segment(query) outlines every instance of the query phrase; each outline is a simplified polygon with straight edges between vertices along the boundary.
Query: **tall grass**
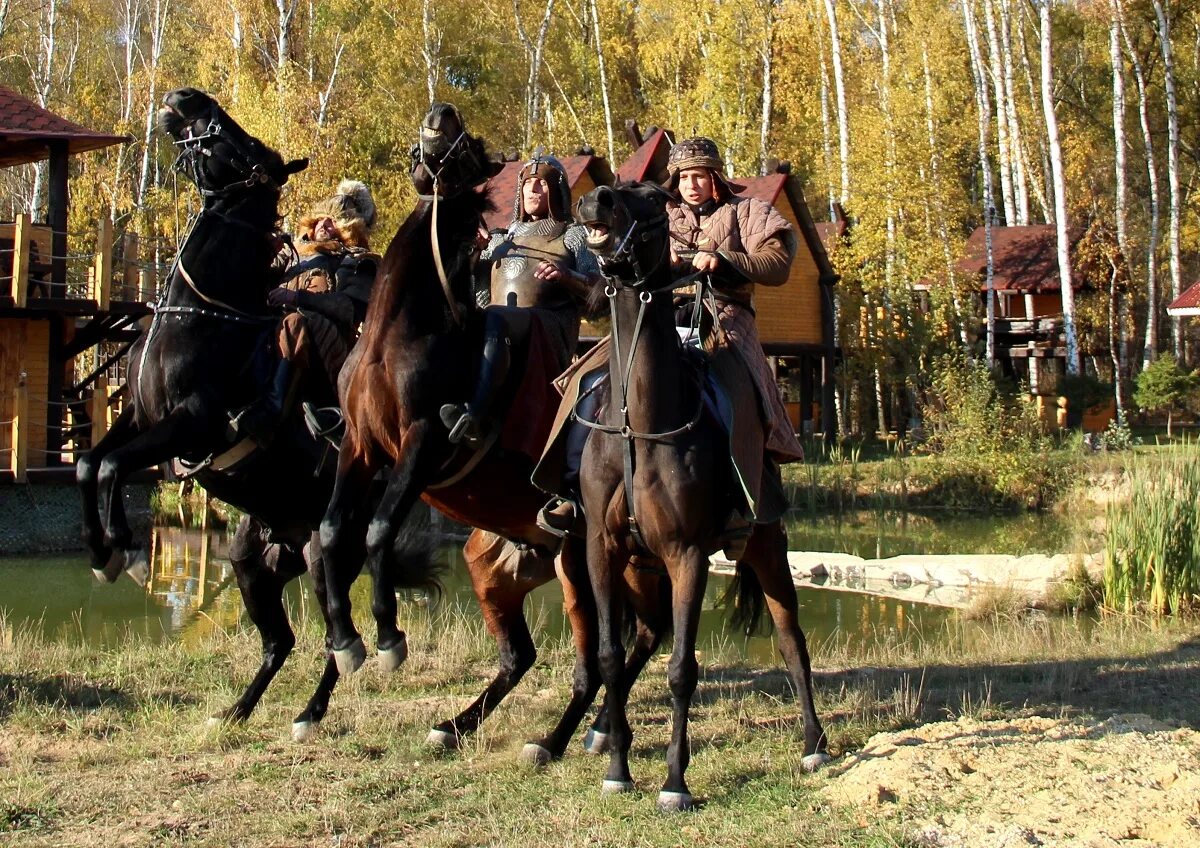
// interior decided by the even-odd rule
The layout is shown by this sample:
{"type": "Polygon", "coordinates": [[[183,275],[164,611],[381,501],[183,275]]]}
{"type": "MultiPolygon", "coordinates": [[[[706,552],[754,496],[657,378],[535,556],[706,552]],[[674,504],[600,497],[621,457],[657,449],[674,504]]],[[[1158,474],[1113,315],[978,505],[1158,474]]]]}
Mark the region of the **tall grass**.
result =
{"type": "Polygon", "coordinates": [[[1189,444],[1131,462],[1127,469],[1130,479],[1130,497],[1127,503],[1110,504],[1107,516],[1104,600],[1107,607],[1128,612],[1144,610],[1156,615],[1175,614],[1196,609],[1200,598],[1200,446],[1189,444]]]}

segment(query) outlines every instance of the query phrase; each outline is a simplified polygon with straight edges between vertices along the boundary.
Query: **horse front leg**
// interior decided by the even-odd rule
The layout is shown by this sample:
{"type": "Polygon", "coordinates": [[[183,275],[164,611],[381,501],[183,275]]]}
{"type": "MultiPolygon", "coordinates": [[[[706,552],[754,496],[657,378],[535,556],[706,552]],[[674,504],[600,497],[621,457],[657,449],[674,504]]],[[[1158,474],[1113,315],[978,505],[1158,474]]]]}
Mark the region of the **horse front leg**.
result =
{"type": "Polygon", "coordinates": [[[589,525],[587,548],[588,571],[596,606],[598,642],[598,666],[605,688],[605,709],[609,717],[610,729],[609,749],[610,760],[601,791],[608,794],[634,791],[634,786],[628,764],[628,755],[632,741],[632,732],[627,719],[627,702],[628,690],[623,683],[625,656],[621,630],[622,608],[620,582],[627,559],[617,551],[615,543],[600,526],[594,529],[589,525]]]}
{"type": "Polygon", "coordinates": [[[327,596],[324,610],[328,625],[328,646],[340,674],[348,674],[358,669],[365,660],[365,647],[351,617],[350,588],[363,567],[363,535],[360,515],[366,502],[372,480],[377,468],[367,457],[356,456],[348,440],[344,440],[339,452],[338,467],[332,494],[320,526],[319,535],[327,596]]]}
{"type": "Polygon", "coordinates": [[[422,448],[430,426],[428,421],[417,421],[403,435],[401,456],[396,460],[377,508],[368,526],[366,537],[366,568],[372,580],[372,612],[377,628],[377,650],[383,671],[393,672],[405,661],[408,652],[406,636],[397,623],[397,599],[390,566],[396,540],[401,527],[423,491],[428,479],[429,453],[422,448]]]}
{"type": "Polygon", "coordinates": [[[124,445],[136,434],[133,408],[124,410],[101,440],[79,459],[76,465],[76,479],[82,502],[82,538],[89,551],[93,572],[98,580],[109,583],[115,581],[120,574],[124,564],[123,557],[113,555],[113,549],[105,544],[105,528],[101,520],[99,501],[98,473],[101,460],[111,451],[124,445]]]}
{"type": "Polygon", "coordinates": [[[104,529],[103,546],[124,554],[124,570],[141,586],[149,576],[149,563],[145,548],[134,544],[123,502],[123,483],[130,473],[167,462],[187,450],[195,450],[217,441],[206,431],[203,422],[186,411],[179,411],[164,419],[150,429],[138,432],[122,444],[108,451],[99,462],[97,474],[99,516],[104,529]]]}
{"type": "Polygon", "coordinates": [[[309,572],[325,624],[325,640],[326,662],[317,687],[303,711],[293,720],[292,735],[294,742],[304,742],[311,740],[316,734],[328,708],[332,693],[340,676],[332,651],[331,621],[328,612],[328,595],[325,570],[319,534],[314,533],[305,553],[309,572]]]}
{"type": "Polygon", "coordinates": [[[708,560],[698,547],[688,548],[675,562],[667,562],[672,584],[672,614],[675,632],[673,649],[668,668],[668,678],[672,699],[672,734],[667,753],[668,775],[658,799],[658,808],[665,812],[692,810],[695,805],[684,777],[690,758],[688,727],[690,705],[698,680],[698,665],[695,654],[699,623],[708,571],[708,560]]]}
{"type": "Polygon", "coordinates": [[[285,584],[303,571],[303,561],[298,551],[283,545],[269,546],[266,540],[268,530],[256,519],[246,515],[239,524],[231,544],[230,558],[246,610],[260,635],[262,643],[262,657],[259,670],[236,703],[211,718],[209,723],[240,722],[247,720],[294,647],[296,641],[283,604],[283,593],[285,584]],[[268,552],[275,558],[274,564],[267,563],[268,552]]]}
{"type": "MultiPolygon", "coordinates": [[[[464,547],[464,555],[474,591],[487,627],[499,648],[499,667],[494,678],[477,698],[454,718],[435,725],[427,737],[428,743],[452,750],[459,748],[464,737],[474,732],[522,678],[536,660],[536,651],[523,611],[523,601],[532,590],[547,581],[520,579],[520,567],[508,567],[516,549],[500,537],[475,529],[464,547]]],[[[537,556],[529,551],[517,554],[521,559],[537,556]]],[[[531,573],[540,574],[544,569],[535,567],[531,573]]]]}

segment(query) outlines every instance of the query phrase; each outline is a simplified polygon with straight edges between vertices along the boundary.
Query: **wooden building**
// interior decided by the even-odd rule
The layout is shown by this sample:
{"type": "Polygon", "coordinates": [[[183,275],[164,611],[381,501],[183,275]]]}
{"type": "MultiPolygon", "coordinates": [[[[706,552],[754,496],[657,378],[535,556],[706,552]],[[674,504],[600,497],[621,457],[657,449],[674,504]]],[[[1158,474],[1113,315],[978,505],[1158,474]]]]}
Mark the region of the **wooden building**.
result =
{"type": "Polygon", "coordinates": [[[102,345],[108,350],[132,343],[138,320],[148,313],[155,283],[132,264],[128,238],[122,242],[124,261],[113,261],[118,249],[110,220],[99,220],[91,234],[67,233],[69,160],[73,155],[127,141],[123,137],[94,132],[50,112],[12,91],[0,88],[0,167],[9,167],[48,159],[48,212],[45,221],[34,223],[28,214],[17,215],[14,221],[0,222],[0,460],[0,479],[21,482],[70,476],[69,464],[77,448],[87,445],[106,431],[111,400],[104,374],[121,355],[101,355],[102,345]],[[96,351],[92,372],[79,377],[76,358],[85,351],[96,351]]]}
{"type": "MultiPolygon", "coordinates": [[[[759,334],[765,352],[783,370],[794,376],[799,385],[798,399],[789,405],[796,416],[793,424],[798,432],[823,433],[829,441],[837,436],[834,398],[836,353],[834,338],[833,286],[838,279],[806,202],[799,178],[792,174],[789,163],[776,163],[766,176],[732,178],[746,189],[739,196],[761,200],[775,207],[797,232],[799,248],[787,283],[778,287],[758,286],[754,294],[759,334]]],[[[634,152],[617,170],[618,180],[665,182],[667,175],[667,163],[673,139],[669,131],[650,127],[643,138],[635,123],[626,124],[634,152]]]]}

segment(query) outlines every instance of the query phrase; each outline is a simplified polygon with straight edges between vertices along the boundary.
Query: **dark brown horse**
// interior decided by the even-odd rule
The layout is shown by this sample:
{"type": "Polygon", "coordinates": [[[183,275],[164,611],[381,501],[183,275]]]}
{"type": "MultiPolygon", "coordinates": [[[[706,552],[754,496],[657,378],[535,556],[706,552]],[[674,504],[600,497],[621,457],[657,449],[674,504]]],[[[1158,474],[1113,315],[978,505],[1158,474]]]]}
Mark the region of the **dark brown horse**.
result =
{"type": "MultiPolygon", "coordinates": [[[[325,554],[334,655],[343,673],[360,667],[366,650],[350,616],[349,587],[364,565],[353,520],[369,509],[363,495],[369,482],[383,469],[391,471],[383,497],[368,519],[365,565],[373,580],[372,611],[378,629],[377,648],[383,665],[393,668],[406,651],[386,556],[395,534],[420,497],[452,518],[480,528],[467,543],[467,564],[489,631],[500,645],[500,668],[494,680],[466,710],[431,730],[430,740],[454,748],[465,734],[472,733],[531,666],[537,656],[521,606],[530,591],[554,577],[555,565],[546,553],[557,548],[558,540],[536,526],[536,515],[545,498],[529,481],[533,462],[522,454],[494,448],[479,456],[465,455],[451,442],[438,414],[442,405],[470,397],[482,345],[482,314],[475,304],[472,278],[476,235],[483,211],[492,207],[486,193],[477,188],[500,168],[486,159],[483,143],[469,135],[456,108],[434,103],[423,122],[420,145],[414,150],[413,181],[422,199],[387,248],[360,340],[340,375],[339,395],[347,426],[338,459],[337,482],[319,533],[325,554]]],[[[575,625],[579,658],[570,704],[553,734],[527,747],[526,756],[540,760],[561,755],[598,688],[594,644],[584,623],[593,620],[581,546],[577,543],[565,549],[558,565],[569,615],[575,625]]]]}
{"type": "MultiPolygon", "coordinates": [[[[283,605],[283,585],[308,569],[323,608],[325,576],[315,532],[332,490],[333,472],[322,460],[325,445],[312,437],[295,415],[284,424],[268,449],[254,451],[237,464],[218,471],[238,437],[230,435],[230,413],[251,403],[262,388],[253,364],[270,358],[278,315],[264,313],[267,289],[279,278],[270,271],[277,252],[280,189],[290,176],[306,167],[307,160],[288,161],[243,130],[211,97],[192,88],[169,92],[158,121],[182,151],[176,165],[199,187],[204,203],[176,259],[149,330],[131,348],[128,383],[131,402],[109,432],[76,466],[83,501],[84,536],[96,575],[114,581],[124,567],[136,578],[146,573],[146,549],[134,539],[123,508],[122,485],[128,473],[180,457],[197,467],[196,477],[211,493],[248,513],[235,532],[230,555],[244,603],[263,640],[261,668],[237,702],[215,719],[246,720],[296,642],[283,605]]],[[[325,713],[338,672],[330,656],[317,690],[292,727],[296,738],[308,737],[325,713]]],[[[416,561],[415,583],[424,584],[426,562],[416,561]]],[[[394,563],[394,574],[407,571],[394,563]]]]}
{"type": "MultiPolygon", "coordinates": [[[[640,642],[651,642],[669,625],[676,634],[668,674],[673,706],[673,730],[667,755],[668,775],[658,799],[661,810],[688,810],[694,805],[683,775],[689,762],[688,711],[699,673],[694,648],[711,553],[721,546],[718,533],[729,508],[721,493],[729,489],[729,442],[723,428],[705,412],[699,370],[681,346],[675,327],[664,192],[655,185],[647,184],[597,188],[580,200],[578,219],[589,227],[588,247],[600,258],[614,329],[608,364],[610,394],[620,402],[607,402],[584,452],[580,477],[587,528],[588,568],[598,616],[599,665],[606,691],[607,742],[611,757],[603,788],[610,793],[633,789],[627,758],[632,736],[625,711],[636,669],[626,669],[621,622],[624,602],[631,605],[637,620],[640,642]],[[670,625],[662,618],[663,599],[646,590],[630,563],[637,558],[658,559],[670,580],[670,625]]],[[[804,719],[804,767],[811,770],[827,760],[824,734],[813,706],[809,655],[797,619],[798,600],[787,562],[787,538],[780,522],[756,525],[743,558],[736,564],[742,601],[760,610],[763,595],[777,630],[780,649],[799,693],[804,719]]]]}

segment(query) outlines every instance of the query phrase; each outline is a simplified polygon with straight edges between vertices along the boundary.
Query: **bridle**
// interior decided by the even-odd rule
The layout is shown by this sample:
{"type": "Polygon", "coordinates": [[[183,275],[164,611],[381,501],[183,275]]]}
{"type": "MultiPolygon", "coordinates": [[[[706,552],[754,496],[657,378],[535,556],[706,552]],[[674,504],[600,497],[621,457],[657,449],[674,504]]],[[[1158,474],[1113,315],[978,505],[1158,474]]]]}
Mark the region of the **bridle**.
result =
{"type": "Polygon", "coordinates": [[[202,134],[194,135],[190,125],[186,131],[186,137],[172,142],[181,149],[171,169],[186,174],[196,185],[202,197],[207,198],[225,197],[239,191],[259,185],[266,185],[279,191],[280,185],[265,166],[240,139],[223,128],[220,122],[218,107],[213,102],[209,108],[208,124],[202,134]],[[204,186],[202,162],[203,158],[212,158],[228,166],[243,176],[242,180],[237,180],[221,188],[209,189],[204,186]],[[219,139],[231,148],[237,156],[231,156],[204,143],[210,139],[219,139]]]}
{"type": "Polygon", "coordinates": [[[698,333],[703,300],[706,294],[711,296],[711,281],[707,273],[698,272],[653,288],[647,285],[661,270],[669,254],[670,244],[669,233],[661,233],[667,224],[666,214],[661,214],[642,221],[633,221],[614,251],[609,256],[598,259],[605,285],[604,293],[609,302],[611,321],[611,340],[614,350],[615,367],[609,370],[615,384],[614,402],[619,400],[620,425],[612,425],[590,420],[580,414],[579,406],[586,395],[580,395],[572,409],[571,417],[589,429],[622,437],[624,487],[629,528],[636,543],[644,550],[649,550],[641,534],[634,507],[634,459],[633,444],[635,440],[668,444],[695,428],[703,415],[704,403],[703,388],[698,381],[696,411],[686,423],[670,430],[655,432],[635,431],[629,424],[628,394],[633,365],[646,313],[656,296],[672,294],[677,289],[697,284],[689,333],[698,333]],[[638,311],[627,357],[622,357],[616,296],[622,290],[637,291],[639,304],[638,311]],[[663,247],[648,269],[635,248],[661,234],[663,247]],[[623,277],[616,269],[626,266],[633,272],[632,278],[623,277]]]}
{"type": "Polygon", "coordinates": [[[461,329],[464,325],[460,305],[454,296],[450,282],[444,266],[438,233],[439,208],[441,199],[453,199],[487,180],[485,163],[471,144],[465,143],[472,139],[463,127],[461,118],[455,108],[454,113],[460,128],[459,134],[435,160],[427,157],[425,149],[425,141],[445,137],[443,130],[421,123],[418,142],[412,149],[413,170],[420,166],[428,173],[432,181],[432,195],[420,195],[421,199],[432,203],[431,236],[431,246],[436,270],[454,324],[461,329]],[[452,173],[475,175],[459,183],[446,186],[443,174],[452,163],[458,166],[452,173]]]}

